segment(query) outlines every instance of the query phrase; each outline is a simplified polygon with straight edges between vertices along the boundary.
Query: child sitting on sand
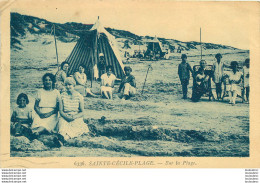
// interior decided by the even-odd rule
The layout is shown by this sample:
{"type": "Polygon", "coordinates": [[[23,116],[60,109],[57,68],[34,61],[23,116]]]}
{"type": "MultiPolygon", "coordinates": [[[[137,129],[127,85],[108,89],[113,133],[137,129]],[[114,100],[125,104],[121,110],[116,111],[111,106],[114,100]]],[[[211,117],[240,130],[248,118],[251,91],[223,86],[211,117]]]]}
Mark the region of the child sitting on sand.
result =
{"type": "Polygon", "coordinates": [[[122,89],[123,95],[123,96],[122,100],[126,100],[130,98],[130,97],[135,95],[136,93],[136,86],[135,77],[130,73],[132,72],[132,68],[128,66],[126,66],[125,68],[124,66],[125,75],[121,82],[120,86],[119,87],[118,93],[120,93],[122,89]]]}
{"type": "Polygon", "coordinates": [[[27,106],[28,103],[29,105],[29,100],[27,95],[23,93],[20,93],[17,98],[17,102],[16,102],[18,106],[14,109],[11,118],[11,134],[17,136],[19,136],[26,135],[22,133],[25,133],[26,131],[30,131],[30,128],[33,120],[32,119],[32,109],[27,106]]]}

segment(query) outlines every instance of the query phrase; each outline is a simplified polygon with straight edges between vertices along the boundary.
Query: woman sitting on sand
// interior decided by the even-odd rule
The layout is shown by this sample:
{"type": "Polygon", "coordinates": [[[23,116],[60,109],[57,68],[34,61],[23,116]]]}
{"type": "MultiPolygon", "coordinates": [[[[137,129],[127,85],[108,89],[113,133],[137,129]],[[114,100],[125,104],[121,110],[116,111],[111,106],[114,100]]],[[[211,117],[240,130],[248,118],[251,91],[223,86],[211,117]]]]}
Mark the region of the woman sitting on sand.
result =
{"type": "Polygon", "coordinates": [[[84,101],[83,96],[74,89],[76,83],[74,79],[70,77],[69,77],[65,79],[66,92],[62,93],[61,96],[61,101],[59,105],[60,114],[61,116],[59,124],[59,133],[63,136],[65,140],[76,137],[89,132],[88,126],[84,123],[83,119],[84,111],[84,101]]]}
{"type": "Polygon", "coordinates": [[[37,115],[35,116],[34,121],[32,125],[32,129],[34,134],[39,135],[45,133],[50,133],[55,132],[57,131],[56,127],[58,122],[58,112],[60,100],[60,94],[58,90],[54,89],[55,83],[55,77],[54,75],[50,73],[46,73],[42,78],[43,84],[44,87],[38,91],[36,95],[34,108],[37,115]]]}
{"type": "Polygon", "coordinates": [[[123,94],[122,100],[128,100],[130,97],[135,95],[136,93],[136,84],[135,77],[131,74],[132,70],[132,68],[128,66],[126,66],[125,68],[124,66],[125,76],[121,81],[121,83],[119,87],[118,93],[120,93],[122,90],[122,96],[123,94]]]}
{"type": "Polygon", "coordinates": [[[105,96],[108,99],[113,99],[114,82],[115,82],[116,77],[112,72],[112,66],[107,66],[106,69],[106,73],[101,76],[101,96],[105,96]]]}
{"type": "Polygon", "coordinates": [[[85,69],[83,65],[80,65],[79,67],[79,71],[75,72],[74,77],[74,78],[76,82],[75,90],[79,92],[82,96],[86,96],[89,95],[93,97],[96,97],[96,95],[92,93],[90,89],[88,88],[87,87],[87,77],[85,73],[84,74],[85,69]]]}
{"type": "Polygon", "coordinates": [[[55,76],[56,76],[56,89],[58,89],[61,93],[65,91],[66,90],[64,84],[64,82],[67,77],[69,66],[69,64],[65,61],[63,62],[62,62],[60,67],[62,68],[57,72],[55,76]]]}

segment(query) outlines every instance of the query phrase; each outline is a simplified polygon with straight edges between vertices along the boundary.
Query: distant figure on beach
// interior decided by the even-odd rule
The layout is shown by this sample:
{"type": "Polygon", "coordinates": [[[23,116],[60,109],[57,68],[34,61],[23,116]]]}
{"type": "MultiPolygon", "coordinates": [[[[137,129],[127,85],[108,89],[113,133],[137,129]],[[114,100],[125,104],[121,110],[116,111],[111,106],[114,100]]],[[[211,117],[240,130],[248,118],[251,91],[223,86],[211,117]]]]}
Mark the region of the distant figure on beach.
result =
{"type": "Polygon", "coordinates": [[[123,94],[122,100],[128,100],[130,97],[135,95],[136,93],[136,84],[135,77],[131,74],[132,70],[132,68],[128,66],[126,66],[125,68],[124,66],[125,75],[121,81],[121,83],[119,87],[118,93],[120,93],[122,90],[122,96],[123,94]]]}
{"type": "Polygon", "coordinates": [[[74,88],[76,84],[75,80],[71,77],[69,77],[65,79],[66,92],[61,93],[61,102],[59,103],[60,119],[58,129],[59,129],[59,133],[63,136],[65,140],[79,136],[89,132],[88,126],[84,123],[83,119],[84,113],[84,100],[83,96],[74,89],[74,88]]]}
{"type": "Polygon", "coordinates": [[[249,80],[249,71],[250,63],[250,59],[246,59],[245,62],[245,66],[243,68],[243,95],[242,93],[243,100],[245,100],[244,98],[244,94],[246,94],[246,103],[249,103],[249,95],[250,91],[249,80]]]}
{"type": "Polygon", "coordinates": [[[179,78],[181,82],[183,94],[183,99],[187,99],[187,95],[189,82],[190,78],[190,74],[191,72],[193,76],[193,71],[189,63],[187,63],[187,56],[186,54],[182,54],[181,58],[182,60],[183,61],[179,64],[178,68],[178,72],[179,78]]]}
{"type": "Polygon", "coordinates": [[[222,55],[219,53],[218,52],[215,56],[216,60],[217,60],[213,65],[213,81],[215,82],[216,88],[216,93],[218,101],[220,98],[221,100],[222,92],[222,86],[224,70],[224,63],[220,60],[222,59],[222,55]]]}
{"type": "Polygon", "coordinates": [[[232,61],[231,63],[231,67],[232,71],[230,72],[228,76],[229,76],[230,87],[229,96],[230,101],[229,102],[230,104],[235,105],[236,101],[236,98],[239,91],[241,91],[241,87],[239,85],[241,82],[243,78],[243,77],[242,73],[238,71],[238,62],[236,61],[232,61]]]}
{"type": "Polygon", "coordinates": [[[87,87],[87,77],[85,73],[85,70],[84,65],[80,65],[78,71],[74,73],[74,78],[76,82],[75,90],[79,92],[82,96],[87,96],[89,95],[93,97],[96,97],[96,95],[91,92],[90,88],[87,87]]]}
{"type": "Polygon", "coordinates": [[[37,136],[42,134],[46,134],[54,132],[57,132],[58,116],[59,107],[58,105],[60,102],[60,95],[59,91],[54,88],[55,86],[55,77],[54,75],[50,73],[46,73],[42,78],[43,84],[44,87],[42,89],[38,90],[36,95],[34,109],[37,115],[35,117],[32,126],[33,133],[37,136]]]}
{"type": "Polygon", "coordinates": [[[107,66],[106,69],[106,73],[104,73],[101,77],[101,96],[103,96],[107,99],[113,99],[114,81],[115,83],[116,77],[112,72],[112,66],[107,66]]]}
{"type": "Polygon", "coordinates": [[[199,68],[197,73],[195,74],[194,75],[194,82],[192,94],[192,101],[194,102],[198,102],[202,96],[204,94],[210,90],[209,81],[210,77],[210,73],[206,71],[206,65],[207,65],[205,60],[201,60],[200,63],[200,68],[199,68]]]}
{"type": "Polygon", "coordinates": [[[65,79],[69,76],[67,75],[68,73],[69,66],[68,62],[65,61],[61,63],[60,70],[56,73],[55,78],[56,76],[56,89],[58,89],[61,93],[65,91],[66,90],[64,84],[65,79]]]}
{"type": "Polygon", "coordinates": [[[11,118],[11,134],[15,136],[26,136],[26,131],[31,131],[31,128],[30,130],[33,121],[32,116],[32,109],[26,105],[30,104],[29,103],[29,100],[27,95],[23,93],[20,93],[17,98],[17,100],[16,102],[18,106],[14,109],[11,118]]]}

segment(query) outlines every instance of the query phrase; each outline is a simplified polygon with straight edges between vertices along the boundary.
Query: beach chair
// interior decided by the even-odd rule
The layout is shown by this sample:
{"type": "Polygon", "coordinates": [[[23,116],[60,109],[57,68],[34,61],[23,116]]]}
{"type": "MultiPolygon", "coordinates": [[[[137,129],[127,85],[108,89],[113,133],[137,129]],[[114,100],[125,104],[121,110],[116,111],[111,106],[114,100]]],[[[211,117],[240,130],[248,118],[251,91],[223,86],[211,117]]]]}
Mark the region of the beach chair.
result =
{"type": "MultiPolygon", "coordinates": [[[[208,85],[208,87],[207,92],[206,90],[204,96],[208,96],[209,97],[209,101],[211,101],[211,97],[214,100],[215,99],[213,94],[212,91],[212,83],[211,85],[213,74],[213,65],[206,65],[205,72],[205,74],[209,76],[208,85]]],[[[200,65],[194,65],[193,68],[194,75],[193,84],[193,91],[197,84],[195,79],[198,73],[198,71],[200,67],[200,65]]]]}

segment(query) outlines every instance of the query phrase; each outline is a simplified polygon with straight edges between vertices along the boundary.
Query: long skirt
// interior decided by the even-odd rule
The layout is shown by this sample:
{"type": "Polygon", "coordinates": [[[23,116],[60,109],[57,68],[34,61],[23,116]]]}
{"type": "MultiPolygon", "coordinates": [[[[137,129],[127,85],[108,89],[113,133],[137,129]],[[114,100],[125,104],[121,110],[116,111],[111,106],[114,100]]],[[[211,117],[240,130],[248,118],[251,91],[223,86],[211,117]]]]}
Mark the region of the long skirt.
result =
{"type": "Polygon", "coordinates": [[[47,131],[52,132],[56,132],[57,130],[57,125],[59,121],[58,114],[59,113],[55,114],[47,118],[43,118],[43,119],[39,117],[40,116],[36,114],[32,124],[32,127],[31,127],[33,130],[38,128],[39,127],[44,127],[47,131]]]}
{"type": "Polygon", "coordinates": [[[78,118],[71,122],[67,122],[64,118],[60,117],[59,126],[59,133],[63,136],[65,140],[69,140],[68,139],[80,136],[89,132],[89,128],[88,128],[87,124],[84,123],[83,118],[78,118]]]}
{"type": "Polygon", "coordinates": [[[198,102],[204,93],[205,94],[209,89],[209,87],[207,83],[203,83],[203,81],[200,85],[196,85],[193,87],[192,94],[192,101],[194,102],[198,102]]]}

